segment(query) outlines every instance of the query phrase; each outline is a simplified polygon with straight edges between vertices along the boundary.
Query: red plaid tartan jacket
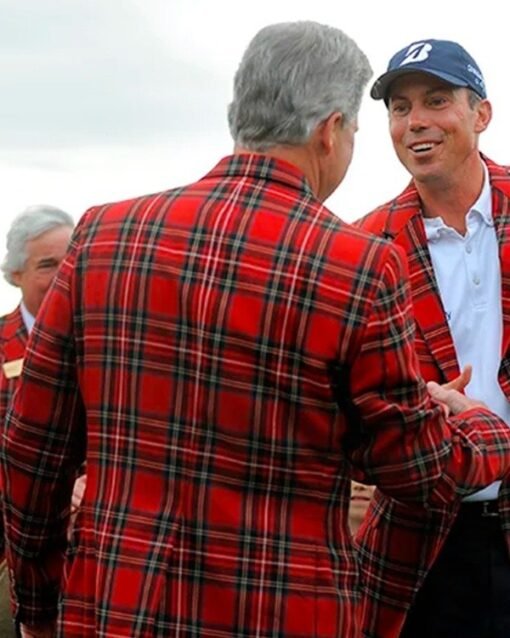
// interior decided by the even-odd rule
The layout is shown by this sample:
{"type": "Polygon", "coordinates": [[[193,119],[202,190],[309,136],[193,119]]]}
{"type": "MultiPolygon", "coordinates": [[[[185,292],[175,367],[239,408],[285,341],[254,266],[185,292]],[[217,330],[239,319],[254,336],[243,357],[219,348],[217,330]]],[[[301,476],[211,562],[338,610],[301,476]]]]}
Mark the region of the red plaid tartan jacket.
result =
{"type": "MultiPolygon", "coordinates": [[[[366,518],[358,533],[361,566],[365,589],[363,604],[363,637],[368,638],[398,638],[406,613],[447,536],[457,513],[459,504],[428,511],[400,503],[376,490],[366,518]]],[[[428,248],[418,194],[412,182],[396,199],[380,207],[356,223],[361,228],[391,240],[407,252],[412,297],[416,321],[416,347],[422,375],[426,379],[443,383],[451,380],[459,374],[457,358],[440,297],[428,248]]],[[[492,191],[493,214],[500,252],[502,284],[503,337],[501,366],[499,372],[499,381],[506,396],[510,396],[510,168],[498,165],[483,156],[488,168],[492,191]]],[[[510,482],[507,476],[500,491],[499,506],[503,527],[506,533],[510,550],[510,482]]],[[[483,333],[472,337],[483,338],[483,333]]]]}
{"type": "MultiPolygon", "coordinates": [[[[3,431],[7,410],[19,378],[17,373],[14,374],[6,373],[9,365],[23,358],[28,338],[28,334],[21,313],[19,305],[13,312],[0,318],[0,431],[3,431]]],[[[0,504],[0,560],[4,559],[4,531],[2,511],[2,507],[0,504]]],[[[1,493],[1,482],[0,484],[0,495],[1,493]]]]}
{"type": "Polygon", "coordinates": [[[301,173],[293,166],[258,154],[226,157],[200,181],[183,188],[89,210],[77,227],[69,253],[47,295],[31,335],[23,375],[2,447],[8,561],[16,582],[17,619],[32,624],[54,617],[61,594],[59,627],[65,637],[92,636],[229,638],[233,637],[354,638],[359,636],[358,568],[347,521],[351,477],[376,482],[395,497],[438,505],[453,501],[462,489],[484,485],[501,476],[510,464],[510,431],[485,409],[474,410],[448,424],[429,400],[414,352],[414,323],[403,256],[398,248],[343,223],[316,200],[301,173]],[[68,509],[75,470],[86,457],[87,485],[74,539],[64,556],[68,509]]]}

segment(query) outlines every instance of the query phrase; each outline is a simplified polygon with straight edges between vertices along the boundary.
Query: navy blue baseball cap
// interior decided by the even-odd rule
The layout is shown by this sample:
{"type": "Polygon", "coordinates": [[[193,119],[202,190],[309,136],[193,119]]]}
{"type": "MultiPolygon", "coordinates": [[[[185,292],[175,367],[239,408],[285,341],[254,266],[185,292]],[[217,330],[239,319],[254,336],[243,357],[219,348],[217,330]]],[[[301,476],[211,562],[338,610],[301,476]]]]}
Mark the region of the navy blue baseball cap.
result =
{"type": "Polygon", "coordinates": [[[370,92],[371,97],[377,100],[384,99],[387,103],[388,90],[393,81],[405,74],[413,72],[422,72],[437,77],[454,86],[470,88],[483,99],[487,97],[484,79],[479,67],[475,61],[463,47],[452,41],[428,39],[415,42],[407,46],[392,57],[388,65],[387,71],[374,82],[370,92]]]}

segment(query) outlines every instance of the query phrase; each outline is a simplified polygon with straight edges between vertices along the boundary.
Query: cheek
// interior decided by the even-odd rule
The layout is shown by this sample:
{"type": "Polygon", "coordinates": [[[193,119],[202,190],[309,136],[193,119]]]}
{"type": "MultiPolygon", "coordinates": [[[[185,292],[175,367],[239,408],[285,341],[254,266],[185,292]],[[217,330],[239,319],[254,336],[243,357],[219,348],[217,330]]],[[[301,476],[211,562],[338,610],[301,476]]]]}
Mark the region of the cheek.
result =
{"type": "Polygon", "coordinates": [[[340,180],[343,180],[348,170],[352,160],[353,154],[353,148],[346,146],[343,150],[340,162],[338,162],[337,168],[337,172],[340,176],[340,180]]]}
{"type": "Polygon", "coordinates": [[[347,165],[347,166],[351,163],[353,156],[355,143],[355,139],[353,135],[343,147],[343,157],[344,161],[347,165]]]}
{"type": "Polygon", "coordinates": [[[45,294],[48,289],[50,285],[53,280],[54,276],[53,274],[45,274],[39,276],[37,282],[37,288],[40,293],[45,294]]]}
{"type": "Polygon", "coordinates": [[[390,136],[394,144],[396,144],[400,142],[406,130],[406,127],[403,121],[399,120],[390,120],[389,126],[389,130],[390,136]]]}
{"type": "Polygon", "coordinates": [[[405,132],[402,126],[397,126],[390,129],[390,135],[392,144],[394,149],[397,156],[401,159],[406,156],[407,149],[405,139],[405,132]]]}

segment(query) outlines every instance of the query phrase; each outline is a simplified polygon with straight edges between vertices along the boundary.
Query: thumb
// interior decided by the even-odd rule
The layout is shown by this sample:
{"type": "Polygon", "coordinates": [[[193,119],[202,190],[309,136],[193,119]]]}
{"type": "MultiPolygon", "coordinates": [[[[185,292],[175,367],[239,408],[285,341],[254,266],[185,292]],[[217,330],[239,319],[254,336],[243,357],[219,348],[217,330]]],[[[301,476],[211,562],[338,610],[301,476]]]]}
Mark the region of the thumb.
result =
{"type": "Polygon", "coordinates": [[[447,398],[450,393],[449,391],[444,389],[441,385],[433,381],[431,381],[426,384],[430,397],[436,402],[440,404],[444,411],[445,418],[448,418],[450,411],[450,407],[447,402],[447,398]]]}
{"type": "Polygon", "coordinates": [[[457,390],[462,392],[466,387],[470,383],[472,375],[472,366],[468,363],[463,369],[460,374],[454,380],[442,385],[446,389],[452,389],[457,390]]]}

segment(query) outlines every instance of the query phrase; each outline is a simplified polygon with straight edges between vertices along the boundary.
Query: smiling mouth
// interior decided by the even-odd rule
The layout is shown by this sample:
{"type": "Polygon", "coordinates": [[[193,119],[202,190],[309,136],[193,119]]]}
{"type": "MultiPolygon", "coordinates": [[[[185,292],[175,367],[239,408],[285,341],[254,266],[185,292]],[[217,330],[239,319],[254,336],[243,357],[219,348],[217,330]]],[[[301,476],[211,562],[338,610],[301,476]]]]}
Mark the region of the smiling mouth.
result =
{"type": "Polygon", "coordinates": [[[431,151],[436,145],[436,143],[430,142],[423,142],[425,143],[420,143],[412,145],[409,147],[411,151],[418,154],[423,153],[425,153],[431,151]]]}

